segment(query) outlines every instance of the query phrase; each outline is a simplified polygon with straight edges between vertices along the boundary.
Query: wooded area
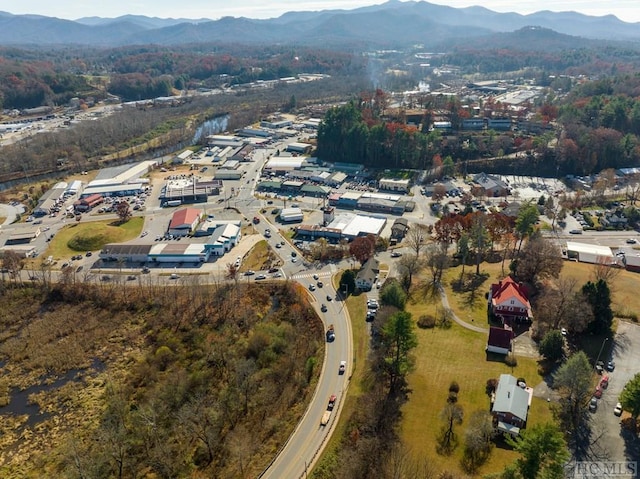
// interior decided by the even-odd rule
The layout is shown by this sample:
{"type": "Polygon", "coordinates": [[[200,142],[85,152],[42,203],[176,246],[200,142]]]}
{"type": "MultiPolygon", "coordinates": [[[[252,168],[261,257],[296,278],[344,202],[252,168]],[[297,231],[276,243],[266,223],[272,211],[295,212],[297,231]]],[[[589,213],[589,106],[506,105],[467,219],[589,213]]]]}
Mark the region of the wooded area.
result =
{"type": "Polygon", "coordinates": [[[28,387],[30,401],[38,405],[42,414],[24,415],[3,422],[0,443],[0,476],[17,477],[18,471],[31,477],[240,477],[256,476],[269,462],[296,425],[314,389],[323,354],[323,327],[312,308],[306,304],[299,286],[292,283],[259,286],[238,284],[206,286],[195,283],[183,288],[147,285],[136,288],[113,284],[97,286],[73,282],[57,285],[42,282],[32,285],[3,285],[3,307],[0,313],[0,352],[10,366],[2,378],[0,391],[5,403],[28,387]]]}

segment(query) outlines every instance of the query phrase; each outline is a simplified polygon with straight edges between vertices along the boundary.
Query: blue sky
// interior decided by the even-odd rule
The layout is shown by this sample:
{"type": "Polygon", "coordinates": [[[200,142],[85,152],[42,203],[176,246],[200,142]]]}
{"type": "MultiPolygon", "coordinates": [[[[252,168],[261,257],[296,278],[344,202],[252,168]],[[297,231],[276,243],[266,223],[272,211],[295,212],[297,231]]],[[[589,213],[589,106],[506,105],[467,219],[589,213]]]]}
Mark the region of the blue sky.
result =
{"type": "MultiPolygon", "coordinates": [[[[0,0],[0,10],[15,14],[37,14],[68,19],[75,19],[87,16],[114,17],[126,14],[144,15],[165,18],[206,18],[215,19],[225,16],[243,16],[253,18],[268,18],[277,17],[288,11],[301,11],[335,9],[350,9],[383,2],[374,0],[190,0],[183,2],[172,0],[46,0],[0,0]]],[[[526,14],[541,10],[564,11],[575,11],[591,15],[601,16],[611,14],[626,22],[640,22],[640,6],[638,0],[559,0],[551,2],[545,2],[529,0],[432,0],[431,3],[460,7],[479,5],[500,12],[515,12],[526,14]]]]}

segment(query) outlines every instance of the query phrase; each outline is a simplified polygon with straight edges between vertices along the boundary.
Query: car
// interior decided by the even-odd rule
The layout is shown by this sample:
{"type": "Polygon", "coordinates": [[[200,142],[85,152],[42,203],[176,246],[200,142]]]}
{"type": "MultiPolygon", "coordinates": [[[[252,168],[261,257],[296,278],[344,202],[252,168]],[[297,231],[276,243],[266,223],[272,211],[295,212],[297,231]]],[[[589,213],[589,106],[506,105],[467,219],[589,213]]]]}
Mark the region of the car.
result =
{"type": "Polygon", "coordinates": [[[321,306],[321,311],[323,312],[327,312],[328,308],[327,308],[326,304],[323,303],[321,306]]]}
{"type": "Polygon", "coordinates": [[[390,256],[393,258],[397,258],[402,256],[402,253],[395,251],[393,252],[392,252],[390,256]]]}
{"type": "Polygon", "coordinates": [[[280,244],[282,246],[286,245],[285,244],[285,241],[281,241],[280,244]]]}
{"type": "Polygon", "coordinates": [[[326,297],[327,301],[331,302],[333,299],[331,295],[327,295],[326,297]]]}
{"type": "Polygon", "coordinates": [[[613,360],[609,360],[606,366],[607,371],[612,372],[615,370],[615,363],[613,360]]]}
{"type": "Polygon", "coordinates": [[[598,399],[600,399],[602,396],[602,388],[599,386],[597,386],[594,393],[594,397],[598,399]]]}
{"type": "Polygon", "coordinates": [[[273,267],[268,270],[268,273],[274,273],[279,271],[279,268],[273,267]]]}
{"type": "Polygon", "coordinates": [[[272,200],[268,200],[267,203],[268,205],[272,205],[273,203],[273,201],[272,200]]]}
{"type": "Polygon", "coordinates": [[[142,269],[142,273],[145,274],[146,274],[150,273],[150,269],[146,267],[145,267],[142,269]]]}
{"type": "Polygon", "coordinates": [[[604,361],[598,360],[596,363],[595,367],[596,371],[598,374],[602,374],[604,371],[605,366],[604,361]]]}
{"type": "Polygon", "coordinates": [[[291,252],[291,257],[295,257],[293,258],[297,257],[297,253],[294,251],[291,252]]]}
{"type": "Polygon", "coordinates": [[[279,243],[278,243],[274,246],[278,249],[282,248],[282,245],[279,243]]]}
{"type": "Polygon", "coordinates": [[[262,274],[258,275],[255,278],[256,281],[263,280],[267,278],[266,275],[262,274]]]}
{"type": "Polygon", "coordinates": [[[83,270],[83,266],[81,265],[77,267],[76,272],[79,272],[83,270]]]}
{"type": "Polygon", "coordinates": [[[568,333],[566,328],[562,327],[564,328],[561,328],[561,332],[562,336],[567,336],[568,333]]]}
{"type": "Polygon", "coordinates": [[[313,274],[313,278],[314,280],[318,280],[319,278],[318,274],[313,274]]]}
{"type": "Polygon", "coordinates": [[[92,252],[91,251],[87,251],[85,255],[86,257],[90,257],[92,256],[92,252]]]}
{"type": "Polygon", "coordinates": [[[340,362],[339,369],[339,374],[341,375],[345,373],[346,369],[346,360],[345,362],[344,360],[340,362]]]}
{"type": "Polygon", "coordinates": [[[366,320],[367,322],[371,322],[374,321],[376,314],[376,312],[372,310],[368,310],[366,316],[366,320]]]}
{"type": "Polygon", "coordinates": [[[633,238],[628,238],[626,241],[627,244],[636,244],[637,242],[637,240],[633,238]]]}
{"type": "Polygon", "coordinates": [[[128,275],[127,278],[127,280],[131,281],[136,280],[137,277],[134,275],[128,275]]]}
{"type": "Polygon", "coordinates": [[[596,412],[598,405],[598,401],[596,397],[592,397],[589,403],[589,404],[588,408],[590,412],[596,412]]]}
{"type": "Polygon", "coordinates": [[[311,284],[309,286],[309,290],[311,291],[315,291],[316,288],[315,285],[311,284]]]}
{"type": "Polygon", "coordinates": [[[245,276],[251,276],[255,274],[256,273],[252,270],[249,270],[244,273],[245,276]]]}
{"type": "Polygon", "coordinates": [[[292,263],[296,263],[297,262],[297,258],[293,257],[292,259],[291,257],[291,261],[292,263]]]}
{"type": "Polygon", "coordinates": [[[571,234],[575,234],[573,235],[579,234],[583,234],[583,230],[581,229],[573,229],[568,232],[571,234]]]}
{"type": "Polygon", "coordinates": [[[620,416],[622,415],[623,410],[622,406],[620,402],[618,402],[615,407],[614,410],[614,415],[619,417],[620,416]]]}
{"type": "Polygon", "coordinates": [[[323,286],[323,282],[322,281],[318,281],[317,283],[317,287],[320,288],[324,287],[323,286]]]}
{"type": "Polygon", "coordinates": [[[328,402],[328,406],[327,409],[330,410],[334,408],[335,404],[335,403],[337,399],[336,395],[331,395],[328,402]]]}
{"type": "Polygon", "coordinates": [[[271,276],[274,278],[278,278],[282,277],[282,274],[279,272],[275,273],[271,276]]]}
{"type": "Polygon", "coordinates": [[[141,233],[141,237],[144,237],[148,235],[148,231],[144,231],[141,233]]]}
{"type": "Polygon", "coordinates": [[[170,275],[170,279],[173,280],[179,279],[180,277],[177,273],[173,273],[170,275]]]}
{"type": "Polygon", "coordinates": [[[607,389],[609,381],[608,375],[603,375],[599,383],[599,387],[604,390],[605,389],[607,389]]]}
{"type": "Polygon", "coordinates": [[[104,282],[107,282],[111,280],[111,277],[107,275],[102,275],[104,276],[101,276],[100,280],[104,282]]]}

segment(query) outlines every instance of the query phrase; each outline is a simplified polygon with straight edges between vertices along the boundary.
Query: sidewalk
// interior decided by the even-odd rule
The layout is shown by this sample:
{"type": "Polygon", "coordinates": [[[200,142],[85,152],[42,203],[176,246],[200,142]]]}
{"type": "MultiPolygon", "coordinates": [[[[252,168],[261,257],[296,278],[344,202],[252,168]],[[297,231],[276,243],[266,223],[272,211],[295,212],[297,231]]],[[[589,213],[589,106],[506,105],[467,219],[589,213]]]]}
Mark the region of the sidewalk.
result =
{"type": "Polygon", "coordinates": [[[449,302],[443,287],[439,283],[438,287],[443,307],[450,313],[452,319],[458,324],[463,327],[476,332],[488,334],[490,328],[485,328],[473,325],[459,318],[450,307],[449,302]]]}

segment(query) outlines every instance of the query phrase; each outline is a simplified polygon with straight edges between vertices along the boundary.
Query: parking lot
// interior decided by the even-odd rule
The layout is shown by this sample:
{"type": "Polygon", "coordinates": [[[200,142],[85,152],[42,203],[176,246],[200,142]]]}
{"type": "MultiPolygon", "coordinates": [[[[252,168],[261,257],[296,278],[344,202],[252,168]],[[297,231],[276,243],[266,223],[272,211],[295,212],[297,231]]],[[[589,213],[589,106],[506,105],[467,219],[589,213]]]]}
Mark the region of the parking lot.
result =
{"type": "MultiPolygon", "coordinates": [[[[613,350],[612,358],[615,363],[615,371],[606,373],[609,377],[609,387],[604,390],[601,398],[598,402],[598,409],[593,415],[593,438],[599,437],[596,446],[604,455],[610,461],[640,460],[640,440],[627,431],[622,430],[620,423],[621,418],[614,415],[614,408],[624,386],[636,373],[640,372],[640,325],[633,324],[626,322],[621,322],[618,327],[613,350]]],[[[623,418],[629,414],[624,413],[623,418]]]]}

